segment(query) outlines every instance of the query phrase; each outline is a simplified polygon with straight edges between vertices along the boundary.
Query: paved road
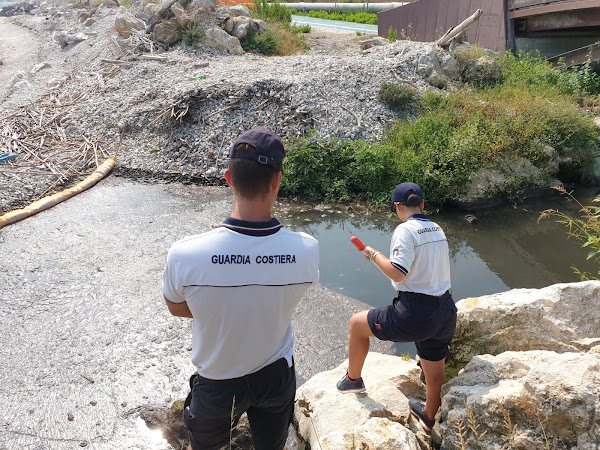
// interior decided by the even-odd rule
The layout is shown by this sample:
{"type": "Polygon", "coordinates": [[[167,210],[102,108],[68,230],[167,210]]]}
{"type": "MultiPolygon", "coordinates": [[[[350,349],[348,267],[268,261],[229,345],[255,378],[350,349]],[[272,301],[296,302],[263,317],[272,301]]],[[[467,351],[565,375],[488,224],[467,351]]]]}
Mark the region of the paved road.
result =
{"type": "Polygon", "coordinates": [[[378,31],[377,25],[371,25],[348,22],[314,18],[304,16],[292,15],[292,23],[298,25],[309,25],[312,27],[321,27],[346,31],[359,32],[366,34],[370,34],[377,35],[378,31]]]}
{"type": "MultiPolygon", "coordinates": [[[[194,370],[190,361],[191,321],[170,316],[162,300],[161,276],[168,247],[178,238],[210,229],[230,213],[232,197],[226,188],[134,183],[121,178],[110,177],[89,191],[38,215],[0,230],[0,328],[2,335],[0,356],[0,449],[72,449],[82,447],[97,449],[168,449],[168,442],[148,432],[139,414],[148,408],[164,408],[187,394],[187,379],[194,370]]],[[[296,335],[296,364],[301,382],[316,373],[336,366],[346,358],[347,322],[352,313],[368,306],[318,285],[310,289],[293,319],[296,335]]],[[[378,344],[374,349],[388,353],[394,352],[389,345],[378,344]]]]}

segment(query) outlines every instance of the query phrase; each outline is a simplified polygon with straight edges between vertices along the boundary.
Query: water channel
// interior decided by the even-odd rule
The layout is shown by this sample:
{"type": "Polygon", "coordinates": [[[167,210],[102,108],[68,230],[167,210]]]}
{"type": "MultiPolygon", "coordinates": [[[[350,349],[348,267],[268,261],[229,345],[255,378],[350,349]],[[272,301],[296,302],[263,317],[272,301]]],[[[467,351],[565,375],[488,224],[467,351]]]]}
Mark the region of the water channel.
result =
{"type": "MultiPolygon", "coordinates": [[[[571,267],[576,266],[579,270],[595,274],[598,270],[592,261],[586,260],[587,252],[575,238],[568,238],[567,229],[553,217],[538,221],[539,213],[552,207],[577,218],[579,208],[575,202],[557,194],[530,199],[516,204],[474,213],[478,219],[473,225],[465,219],[465,212],[456,210],[430,211],[430,218],[443,227],[448,238],[450,250],[452,289],[455,300],[501,292],[516,288],[541,288],[555,283],[580,281],[571,267]]],[[[334,290],[376,307],[390,304],[395,293],[386,277],[372,264],[365,260],[348,239],[355,234],[365,243],[387,254],[392,233],[399,221],[393,213],[375,212],[356,206],[352,208],[324,205],[312,206],[284,207],[276,213],[281,222],[292,229],[305,231],[320,241],[320,273],[321,283],[334,290]]],[[[580,189],[573,193],[583,205],[590,205],[598,190],[580,189]]],[[[397,344],[398,354],[408,352],[414,356],[414,344],[397,344]]]]}

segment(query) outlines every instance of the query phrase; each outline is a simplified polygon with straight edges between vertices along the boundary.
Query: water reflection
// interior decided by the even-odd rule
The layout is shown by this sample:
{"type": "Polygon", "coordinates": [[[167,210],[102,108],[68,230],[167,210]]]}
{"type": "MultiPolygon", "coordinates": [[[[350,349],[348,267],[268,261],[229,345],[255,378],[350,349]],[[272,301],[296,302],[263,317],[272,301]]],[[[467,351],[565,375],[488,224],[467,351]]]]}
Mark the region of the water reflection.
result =
{"type": "MultiPolygon", "coordinates": [[[[477,213],[477,222],[472,224],[465,220],[465,213],[460,211],[431,212],[431,218],[443,227],[447,235],[450,247],[452,287],[455,300],[505,291],[514,288],[538,288],[561,282],[579,281],[570,266],[576,265],[580,270],[597,273],[594,263],[586,260],[587,253],[575,239],[567,239],[567,230],[553,218],[538,222],[539,214],[545,209],[554,208],[577,216],[577,205],[559,194],[530,200],[520,204],[477,213]]],[[[387,254],[392,233],[399,222],[396,216],[390,213],[374,212],[360,206],[342,207],[323,205],[295,205],[283,204],[278,207],[277,216],[290,229],[305,231],[320,240],[321,255],[320,270],[322,283],[332,289],[376,307],[389,304],[395,293],[386,277],[372,264],[365,260],[348,239],[355,234],[367,244],[387,254]]],[[[587,190],[576,194],[583,204],[591,204],[591,199],[597,192],[587,190]]]]}

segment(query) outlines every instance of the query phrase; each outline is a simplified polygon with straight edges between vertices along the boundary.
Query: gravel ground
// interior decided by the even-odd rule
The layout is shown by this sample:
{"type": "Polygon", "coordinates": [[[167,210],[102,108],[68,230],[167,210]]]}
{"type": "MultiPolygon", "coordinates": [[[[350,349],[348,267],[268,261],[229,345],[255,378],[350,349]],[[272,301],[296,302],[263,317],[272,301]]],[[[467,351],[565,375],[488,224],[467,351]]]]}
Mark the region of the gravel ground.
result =
{"type": "MultiPolygon", "coordinates": [[[[101,156],[114,154],[118,146],[120,131],[124,130],[116,171],[134,176],[184,179],[206,184],[218,183],[224,167],[229,146],[242,130],[258,125],[267,126],[286,138],[309,135],[314,138],[379,139],[396,116],[376,98],[381,82],[395,80],[392,71],[421,90],[431,88],[416,72],[417,60],[431,49],[431,44],[401,41],[361,51],[356,34],[315,28],[306,37],[312,49],[305,54],[286,57],[266,57],[249,53],[239,56],[224,55],[205,48],[188,52],[178,46],[163,54],[168,61],[132,60],[128,68],[100,62],[122,56],[127,44],[113,31],[115,10],[104,7],[92,17],[99,20],[90,27],[83,27],[77,19],[82,9],[63,4],[42,15],[25,15],[0,19],[0,80],[9,80],[0,84],[0,135],[8,120],[27,105],[50,103],[61,105],[60,123],[66,141],[83,137],[98,143],[104,151],[101,156]],[[58,31],[85,32],[88,40],[61,48],[53,38],[58,31]],[[44,61],[50,66],[36,71],[44,61]]],[[[58,183],[47,176],[18,172],[25,162],[18,158],[0,166],[0,213],[23,206],[43,194],[52,182],[56,185],[46,193],[56,191],[82,178],[67,177],[58,183]]],[[[34,170],[49,170],[42,164],[34,170]]]]}

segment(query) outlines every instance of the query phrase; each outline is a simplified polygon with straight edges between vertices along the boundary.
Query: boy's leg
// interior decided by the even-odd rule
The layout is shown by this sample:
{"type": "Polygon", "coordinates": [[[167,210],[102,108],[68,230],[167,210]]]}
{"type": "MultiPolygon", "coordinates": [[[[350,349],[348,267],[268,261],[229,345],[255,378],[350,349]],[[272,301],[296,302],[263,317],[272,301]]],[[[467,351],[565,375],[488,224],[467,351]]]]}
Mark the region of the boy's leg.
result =
{"type": "Polygon", "coordinates": [[[353,379],[357,379],[360,378],[365,359],[369,350],[369,339],[373,334],[368,323],[367,318],[368,311],[362,311],[352,316],[349,325],[349,361],[348,376],[353,379]]]}
{"type": "Polygon", "coordinates": [[[441,391],[442,385],[446,383],[445,370],[444,372],[445,363],[445,359],[438,361],[429,361],[421,358],[421,365],[425,376],[426,384],[426,397],[425,412],[428,418],[434,420],[437,412],[441,404],[441,391]]]}

